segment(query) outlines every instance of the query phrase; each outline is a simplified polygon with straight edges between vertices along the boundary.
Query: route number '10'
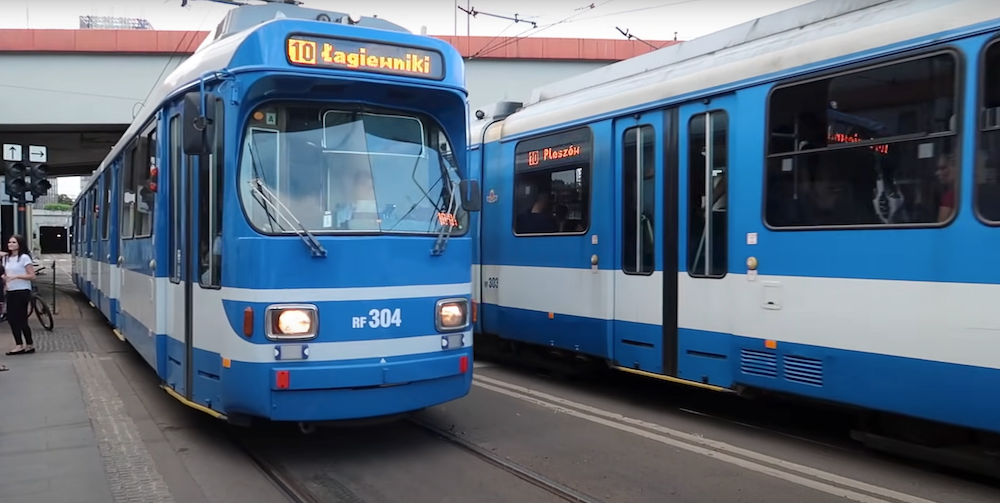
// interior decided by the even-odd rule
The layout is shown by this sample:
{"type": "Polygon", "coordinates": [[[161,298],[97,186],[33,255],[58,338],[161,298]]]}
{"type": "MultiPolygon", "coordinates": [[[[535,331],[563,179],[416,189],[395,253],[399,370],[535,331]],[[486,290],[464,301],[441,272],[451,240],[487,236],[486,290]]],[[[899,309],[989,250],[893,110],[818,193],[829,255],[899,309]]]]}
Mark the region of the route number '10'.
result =
{"type": "Polygon", "coordinates": [[[398,327],[401,326],[401,312],[399,308],[393,310],[387,309],[373,309],[369,311],[369,319],[368,324],[370,328],[386,328],[392,326],[398,327]]]}
{"type": "Polygon", "coordinates": [[[316,60],[317,54],[317,45],[314,41],[309,41],[293,39],[289,39],[288,42],[287,52],[289,60],[293,63],[314,65],[318,62],[316,60]]]}

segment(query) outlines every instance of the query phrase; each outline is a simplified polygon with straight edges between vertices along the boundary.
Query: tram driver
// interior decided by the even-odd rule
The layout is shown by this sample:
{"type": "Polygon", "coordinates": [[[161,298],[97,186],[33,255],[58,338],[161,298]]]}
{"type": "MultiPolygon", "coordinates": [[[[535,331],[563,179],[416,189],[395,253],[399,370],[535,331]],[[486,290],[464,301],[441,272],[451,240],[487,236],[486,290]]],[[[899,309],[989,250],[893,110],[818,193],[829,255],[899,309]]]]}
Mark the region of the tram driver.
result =
{"type": "Polygon", "coordinates": [[[517,228],[520,233],[531,234],[547,234],[557,232],[559,226],[553,211],[551,202],[553,197],[549,191],[540,190],[536,196],[534,202],[529,211],[518,216],[518,223],[517,228]]]}
{"type": "Polygon", "coordinates": [[[326,197],[321,213],[323,217],[322,228],[342,230],[380,230],[380,224],[376,207],[374,184],[368,156],[364,153],[346,152],[324,153],[323,176],[313,180],[314,187],[319,179],[319,186],[325,187],[326,197]]]}

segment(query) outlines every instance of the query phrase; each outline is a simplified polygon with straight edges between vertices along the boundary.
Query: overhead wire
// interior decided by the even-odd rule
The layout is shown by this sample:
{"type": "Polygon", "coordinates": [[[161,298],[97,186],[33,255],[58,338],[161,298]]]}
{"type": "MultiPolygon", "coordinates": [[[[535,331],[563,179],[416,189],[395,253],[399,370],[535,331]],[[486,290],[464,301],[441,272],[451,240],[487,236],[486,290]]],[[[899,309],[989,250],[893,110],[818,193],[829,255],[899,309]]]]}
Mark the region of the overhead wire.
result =
{"type": "Polygon", "coordinates": [[[703,0],[682,0],[678,1],[672,2],[657,5],[620,11],[588,17],[581,18],[566,22],[569,23],[604,18],[619,15],[669,7],[684,4],[697,2],[703,0]]]}
{"type": "Polygon", "coordinates": [[[563,19],[539,28],[533,33],[526,35],[529,31],[537,29],[534,27],[530,28],[506,40],[502,43],[488,51],[483,51],[483,54],[489,54],[489,53],[506,47],[532,35],[542,32],[554,26],[557,26],[571,20],[575,17],[613,2],[615,0],[606,0],[598,5],[592,4],[583,8],[587,10],[574,9],[577,14],[572,14],[563,19]]]}
{"type": "Polygon", "coordinates": [[[188,31],[183,34],[177,44],[171,52],[171,54],[153,83],[143,100],[139,103],[141,106],[140,110],[146,106],[146,102],[155,90],[160,84],[165,73],[174,61],[182,47],[186,44],[189,46],[193,42],[196,35],[201,32],[202,27],[207,20],[211,10],[204,15],[197,28],[193,31],[188,31]]]}
{"type": "MultiPolygon", "coordinates": [[[[575,18],[582,13],[575,14],[565,19],[535,28],[531,28],[513,37],[509,38],[502,43],[488,51],[483,51],[484,54],[498,50],[541,32],[554,26],[604,18],[620,15],[674,6],[684,4],[697,2],[702,0],[682,0],[651,6],[625,10],[591,16],[587,17],[575,18]],[[527,33],[533,30],[537,30],[532,33],[527,33]]],[[[589,12],[614,0],[608,0],[584,12],[589,12]]]]}
{"type": "Polygon", "coordinates": [[[470,59],[473,59],[479,56],[483,51],[488,49],[492,43],[502,36],[506,31],[518,23],[518,21],[512,22],[499,33],[492,38],[478,51],[474,54],[470,56],[470,59]]]}
{"type": "Polygon", "coordinates": [[[487,51],[483,49],[478,56],[482,56],[506,47],[519,41],[527,37],[541,32],[554,26],[566,23],[574,18],[583,14],[594,10],[614,1],[615,0],[606,0],[598,4],[592,4],[582,9],[586,10],[575,9],[576,13],[569,16],[559,21],[540,27],[533,27],[526,30],[515,36],[508,39],[487,51]],[[529,35],[524,35],[533,30],[537,30],[529,35]]]}
{"type": "Polygon", "coordinates": [[[137,98],[124,96],[118,96],[106,94],[92,93],[59,89],[43,88],[32,86],[28,86],[8,84],[0,84],[0,88],[4,88],[53,93],[102,98],[135,102],[137,98]]]}
{"type": "Polygon", "coordinates": [[[473,59],[510,45],[508,41],[512,39],[516,39],[523,38],[522,35],[536,29],[535,27],[531,27],[511,37],[508,37],[500,41],[495,45],[488,47],[484,47],[468,58],[473,59]]]}

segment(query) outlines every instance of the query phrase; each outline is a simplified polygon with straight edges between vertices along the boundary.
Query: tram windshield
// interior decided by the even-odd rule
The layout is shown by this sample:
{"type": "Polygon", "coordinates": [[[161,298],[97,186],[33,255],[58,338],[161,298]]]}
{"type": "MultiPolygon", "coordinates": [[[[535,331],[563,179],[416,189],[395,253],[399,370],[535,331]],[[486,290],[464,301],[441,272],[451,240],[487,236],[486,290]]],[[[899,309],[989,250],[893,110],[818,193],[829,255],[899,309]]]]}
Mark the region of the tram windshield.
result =
{"type": "Polygon", "coordinates": [[[244,137],[239,175],[241,199],[250,223],[263,233],[298,233],[302,229],[311,233],[389,233],[434,234],[450,229],[452,235],[465,233],[469,217],[461,207],[457,166],[451,145],[441,128],[433,121],[410,115],[342,110],[298,104],[265,106],[253,112],[244,137]]]}

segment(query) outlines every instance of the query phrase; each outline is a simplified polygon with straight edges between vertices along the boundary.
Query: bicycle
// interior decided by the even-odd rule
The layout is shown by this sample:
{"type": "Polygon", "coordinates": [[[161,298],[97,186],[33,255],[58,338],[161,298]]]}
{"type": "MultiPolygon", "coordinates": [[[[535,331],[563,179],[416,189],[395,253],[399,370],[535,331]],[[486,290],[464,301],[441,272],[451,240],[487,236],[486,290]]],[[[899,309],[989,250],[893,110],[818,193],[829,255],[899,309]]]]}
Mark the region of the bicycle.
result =
{"type": "MultiPolygon", "coordinates": [[[[47,331],[52,331],[54,327],[54,320],[51,309],[41,296],[38,291],[36,282],[32,282],[32,300],[28,306],[28,318],[34,313],[43,327],[47,331]]],[[[36,266],[36,274],[45,270],[47,266],[36,266]]]]}

